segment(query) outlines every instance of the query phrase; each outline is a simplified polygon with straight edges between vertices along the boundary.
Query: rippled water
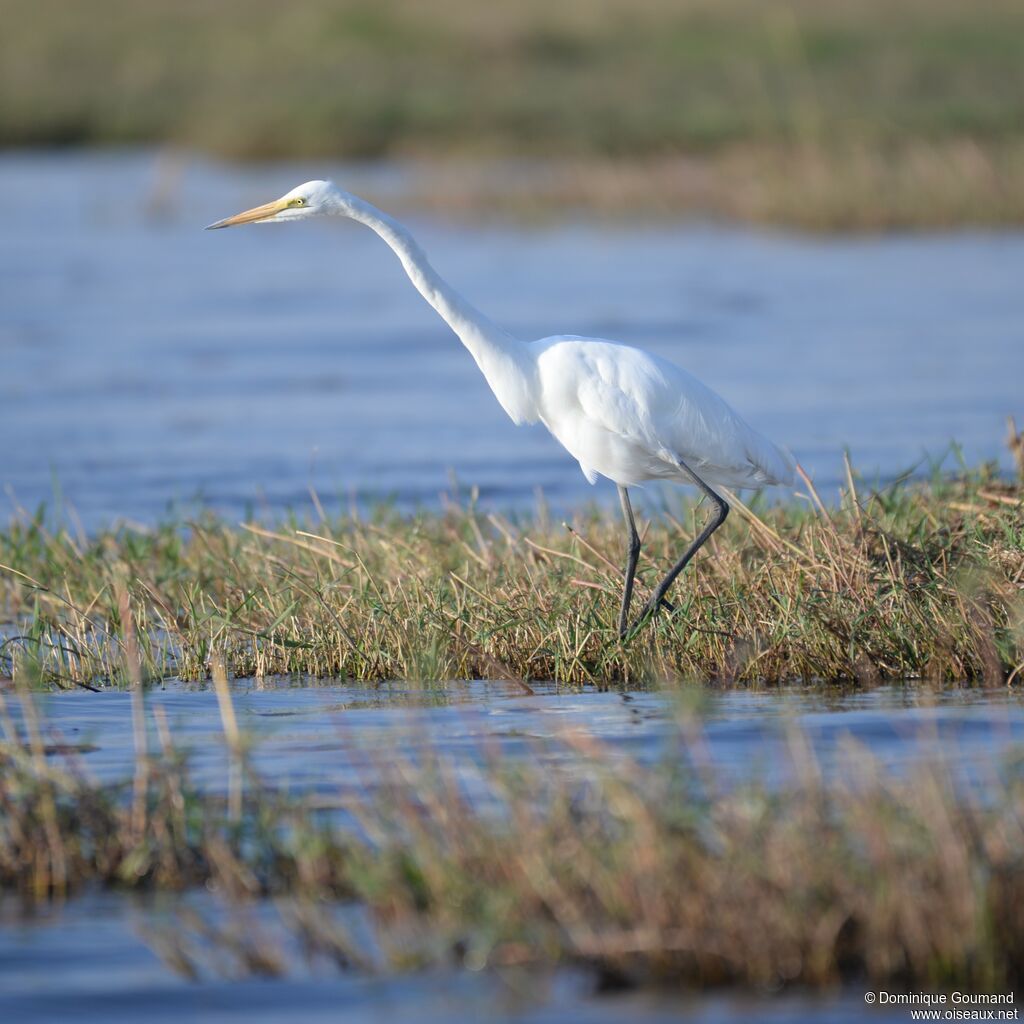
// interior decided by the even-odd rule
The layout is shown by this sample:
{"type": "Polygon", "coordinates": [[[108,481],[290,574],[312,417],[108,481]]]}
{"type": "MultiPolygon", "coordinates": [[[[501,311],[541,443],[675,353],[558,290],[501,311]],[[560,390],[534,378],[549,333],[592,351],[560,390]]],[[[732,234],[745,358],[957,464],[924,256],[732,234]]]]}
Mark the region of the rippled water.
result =
{"type": "MultiPolygon", "coordinates": [[[[540,687],[536,696],[524,694],[508,683],[465,682],[424,689],[395,684],[378,687],[272,685],[262,689],[239,684],[234,699],[240,726],[254,739],[254,767],[278,783],[307,790],[373,785],[366,763],[383,750],[397,750],[410,757],[434,751],[468,763],[490,757],[522,758],[573,773],[580,756],[561,739],[581,728],[606,748],[607,754],[649,764],[682,751],[677,696],[653,692],[619,693],[576,692],[540,687]]],[[[794,726],[805,737],[826,777],[844,769],[852,739],[889,772],[903,773],[926,760],[943,759],[964,783],[984,782],[1003,756],[1024,740],[1024,700],[1013,691],[972,689],[934,691],[910,687],[887,687],[865,692],[805,690],[729,691],[701,695],[693,727],[700,733],[701,751],[724,783],[756,778],[769,783],[786,781],[791,768],[788,752],[794,726]]],[[[134,757],[129,694],[122,692],[48,694],[39,701],[53,742],[85,745],[82,763],[93,776],[108,782],[131,775],[134,757]]],[[[147,693],[148,708],[164,710],[176,743],[189,749],[197,781],[214,789],[225,785],[227,764],[217,699],[213,691],[175,684],[147,693]]]]}
{"type": "MultiPolygon", "coordinates": [[[[304,165],[241,170],[192,162],[179,179],[162,179],[150,155],[0,155],[0,486],[0,516],[62,493],[90,527],[121,516],[152,522],[172,502],[202,501],[231,514],[310,507],[310,484],[331,508],[392,495],[405,505],[436,502],[452,471],[499,506],[533,505],[537,486],[560,507],[613,496],[610,484],[590,489],[575,464],[541,428],[514,428],[491,395],[469,356],[409,285],[392,253],[365,228],[342,222],[202,233],[201,226],[312,177],[329,173],[349,187],[388,193],[394,170],[304,165]]],[[[967,459],[1003,458],[1004,416],[1024,418],[1019,383],[1024,374],[1024,235],[979,233],[816,239],[714,226],[636,226],[575,222],[536,227],[460,225],[414,220],[412,226],[442,273],[497,321],[525,338],[567,332],[611,337],[650,348],[684,365],[728,398],[752,423],[794,451],[826,490],[839,481],[843,444],[866,474],[889,477],[961,441],[967,459]]]]}

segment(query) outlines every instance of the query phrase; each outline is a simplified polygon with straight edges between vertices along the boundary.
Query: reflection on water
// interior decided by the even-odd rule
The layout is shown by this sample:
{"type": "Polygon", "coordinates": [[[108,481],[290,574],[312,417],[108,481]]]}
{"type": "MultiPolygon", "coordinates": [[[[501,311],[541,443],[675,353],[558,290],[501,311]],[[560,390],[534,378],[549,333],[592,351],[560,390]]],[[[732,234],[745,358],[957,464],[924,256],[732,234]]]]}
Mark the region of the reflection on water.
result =
{"type": "MultiPolygon", "coordinates": [[[[353,188],[388,193],[394,170],[313,166],[237,169],[194,163],[184,174],[170,214],[154,215],[155,160],[149,156],[61,154],[0,156],[0,406],[3,428],[0,480],[28,508],[53,496],[54,479],[89,527],[121,517],[152,521],[173,501],[200,499],[232,515],[310,506],[311,483],[331,508],[347,508],[351,499],[395,495],[403,505],[434,501],[449,484],[449,469],[500,505],[531,505],[536,485],[559,507],[612,496],[610,484],[593,490],[543,428],[516,429],[505,417],[469,357],[408,284],[391,252],[367,230],[341,221],[203,234],[203,224],[325,172],[353,188]]],[[[710,226],[617,226],[577,223],[530,228],[418,223],[413,227],[443,273],[496,320],[527,339],[562,332],[608,336],[656,350],[705,379],[770,436],[791,448],[826,488],[839,481],[841,445],[849,444],[861,469],[888,477],[959,439],[969,460],[1002,457],[1003,416],[1020,410],[1019,381],[1024,374],[1024,291],[1018,286],[1024,235],[951,234],[910,237],[807,239],[710,226]]],[[[9,514],[13,500],[0,494],[0,514],[9,514]]]]}

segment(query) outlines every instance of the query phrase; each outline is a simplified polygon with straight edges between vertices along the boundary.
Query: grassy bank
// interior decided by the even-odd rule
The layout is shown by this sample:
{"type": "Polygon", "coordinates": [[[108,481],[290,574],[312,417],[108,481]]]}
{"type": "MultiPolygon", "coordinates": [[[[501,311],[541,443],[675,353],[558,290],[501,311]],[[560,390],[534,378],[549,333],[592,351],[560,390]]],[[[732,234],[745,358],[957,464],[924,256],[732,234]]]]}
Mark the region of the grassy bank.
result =
{"type": "Polygon", "coordinates": [[[844,141],[833,146],[817,142],[794,146],[779,142],[747,142],[706,152],[633,158],[558,157],[531,164],[470,157],[416,160],[401,192],[372,198],[407,212],[430,212],[448,217],[512,219],[543,222],[559,216],[591,216],[648,220],[696,216],[799,228],[812,232],[939,228],[969,225],[999,227],[1024,224],[1024,138],[981,143],[966,136],[931,140],[910,140],[880,148],[865,142],[844,141]]]}
{"type": "Polygon", "coordinates": [[[754,0],[580,0],[554,5],[535,0],[498,6],[451,0],[425,6],[409,0],[306,0],[298,8],[251,0],[80,4],[73,0],[5,0],[0,47],[0,146],[165,143],[238,158],[425,157],[535,157],[567,159],[571,204],[705,211],[822,226],[1024,221],[1024,9],[1012,0],[877,0],[765,3],[754,0]]]}
{"type": "Polygon", "coordinates": [[[874,770],[863,752],[851,752],[840,784],[824,785],[795,736],[805,769],[798,784],[774,792],[755,784],[720,790],[700,758],[699,723],[681,719],[679,749],[654,768],[644,768],[577,732],[558,739],[577,773],[491,759],[471,767],[476,802],[466,794],[466,766],[430,756],[408,763],[392,751],[362,752],[368,785],[336,794],[284,796],[253,773],[225,702],[226,733],[237,765],[226,799],[197,790],[163,718],[157,720],[161,751],[139,752],[134,781],[103,787],[88,779],[75,752],[58,753],[27,702],[23,735],[11,726],[11,698],[0,697],[7,738],[0,746],[0,885],[36,901],[94,886],[181,891],[205,885],[239,915],[207,921],[186,911],[181,928],[161,935],[162,953],[185,973],[204,974],[214,959],[240,970],[272,974],[287,970],[275,926],[256,927],[244,908],[253,897],[274,897],[286,934],[298,935],[308,955],[325,956],[343,969],[386,973],[432,966],[549,968],[568,965],[590,969],[607,984],[702,988],[725,984],[777,989],[782,986],[953,987],[968,991],[1007,991],[1022,983],[1024,863],[1020,838],[1024,793],[1017,768],[986,786],[985,800],[971,802],[936,768],[898,782],[874,770]]]}
{"type": "MultiPolygon", "coordinates": [[[[840,507],[827,507],[813,494],[775,506],[738,507],[675,587],[676,615],[663,615],[626,645],[615,634],[625,540],[617,512],[595,511],[564,525],[541,515],[515,522],[464,503],[442,513],[406,517],[384,510],[370,520],[330,518],[237,526],[211,517],[146,529],[125,527],[90,537],[46,526],[43,515],[12,522],[0,537],[0,621],[9,622],[0,656],[0,676],[60,686],[120,684],[132,677],[135,648],[142,678],[204,679],[218,665],[241,677],[294,673],[365,680],[497,677],[605,686],[682,679],[755,682],[795,679],[876,681],[912,677],[949,680],[1019,681],[1024,652],[1024,507],[1022,491],[982,469],[959,478],[859,494],[852,476],[840,507]]],[[[644,523],[638,601],[704,522],[705,509],[679,505],[644,523]]]]}

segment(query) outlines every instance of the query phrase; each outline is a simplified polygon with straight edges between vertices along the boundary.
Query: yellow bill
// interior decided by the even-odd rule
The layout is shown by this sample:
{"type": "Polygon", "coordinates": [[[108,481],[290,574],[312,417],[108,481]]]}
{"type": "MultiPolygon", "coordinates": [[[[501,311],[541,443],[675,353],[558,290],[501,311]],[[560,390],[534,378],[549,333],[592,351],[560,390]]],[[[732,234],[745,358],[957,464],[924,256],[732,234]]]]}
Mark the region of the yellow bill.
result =
{"type": "Polygon", "coordinates": [[[289,201],[285,199],[278,199],[208,225],[207,230],[224,228],[266,220],[273,217],[289,206],[289,201]]]}

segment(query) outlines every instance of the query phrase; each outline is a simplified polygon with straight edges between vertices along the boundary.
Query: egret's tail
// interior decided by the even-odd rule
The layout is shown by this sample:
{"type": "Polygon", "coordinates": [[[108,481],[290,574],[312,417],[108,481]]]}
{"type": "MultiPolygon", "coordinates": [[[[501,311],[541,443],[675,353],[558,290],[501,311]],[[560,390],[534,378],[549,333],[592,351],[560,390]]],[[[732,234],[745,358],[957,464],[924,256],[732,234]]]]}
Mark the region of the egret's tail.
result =
{"type": "Polygon", "coordinates": [[[795,472],[795,464],[792,456],[755,431],[751,430],[751,437],[746,448],[752,467],[752,478],[755,485],[788,485],[793,483],[795,472]]]}

